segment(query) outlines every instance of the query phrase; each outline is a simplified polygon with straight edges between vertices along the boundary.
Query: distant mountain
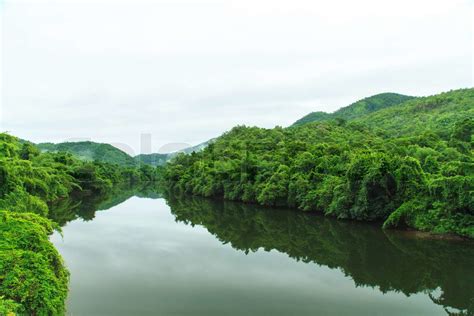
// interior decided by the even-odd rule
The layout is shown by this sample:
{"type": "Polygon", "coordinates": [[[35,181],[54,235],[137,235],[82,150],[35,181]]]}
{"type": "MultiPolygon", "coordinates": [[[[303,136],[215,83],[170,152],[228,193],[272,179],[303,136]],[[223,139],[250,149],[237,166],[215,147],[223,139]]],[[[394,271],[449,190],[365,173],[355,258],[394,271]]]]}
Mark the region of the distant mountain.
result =
{"type": "Polygon", "coordinates": [[[141,164],[145,164],[153,166],[160,166],[166,164],[166,162],[170,160],[171,158],[171,154],[167,153],[159,154],[161,153],[154,153],[150,154],[140,154],[132,158],[134,159],[136,163],[141,164]]]}
{"type": "Polygon", "coordinates": [[[338,118],[348,120],[359,118],[370,113],[378,111],[385,108],[400,104],[415,98],[415,97],[403,95],[395,93],[382,93],[358,101],[346,107],[340,109],[333,113],[320,112],[313,112],[296,121],[292,126],[297,126],[312,122],[333,120],[338,118]]]}
{"type": "Polygon", "coordinates": [[[194,152],[199,152],[205,148],[211,143],[215,141],[215,138],[199,144],[195,146],[189,147],[175,152],[169,153],[163,153],[141,154],[134,157],[134,158],[137,163],[142,163],[154,166],[160,166],[165,164],[174,157],[180,153],[190,154],[194,152]]]}
{"type": "Polygon", "coordinates": [[[43,152],[68,152],[82,160],[89,161],[94,161],[94,160],[126,166],[135,166],[139,164],[145,164],[153,166],[163,165],[179,153],[184,153],[188,154],[200,151],[206,147],[210,143],[214,141],[214,139],[212,139],[195,146],[189,147],[179,151],[170,153],[162,153],[142,154],[132,157],[125,152],[109,144],[92,142],[92,141],[71,142],[57,143],[59,144],[49,143],[41,143],[36,146],[43,152]]]}
{"type": "Polygon", "coordinates": [[[78,142],[67,142],[55,144],[51,143],[41,143],[37,145],[42,152],[68,152],[80,159],[88,161],[94,161],[94,160],[126,166],[136,166],[136,161],[129,155],[125,152],[109,144],[92,142],[90,141],[82,141],[78,142]]]}
{"type": "Polygon", "coordinates": [[[213,138],[205,142],[199,144],[195,146],[189,147],[178,151],[175,153],[183,153],[190,154],[194,152],[198,152],[202,150],[212,143],[217,139],[215,138],[213,138]]]}

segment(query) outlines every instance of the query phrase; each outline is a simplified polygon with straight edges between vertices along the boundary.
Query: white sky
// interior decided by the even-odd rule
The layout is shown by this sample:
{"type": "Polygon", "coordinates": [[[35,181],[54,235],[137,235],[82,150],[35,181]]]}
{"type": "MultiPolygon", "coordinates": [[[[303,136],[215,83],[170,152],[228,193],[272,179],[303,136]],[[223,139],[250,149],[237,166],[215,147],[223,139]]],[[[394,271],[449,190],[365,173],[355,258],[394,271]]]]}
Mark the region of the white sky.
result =
{"type": "Polygon", "coordinates": [[[218,135],[238,124],[255,125],[263,127],[286,126],[311,111],[331,111],[364,97],[387,91],[415,95],[429,95],[452,89],[473,86],[473,0],[407,0],[387,1],[379,0],[337,1],[296,0],[158,1],[122,0],[44,1],[0,0],[2,65],[1,130],[35,142],[86,139],[114,144],[136,154],[140,153],[140,134],[152,135],[152,150],[156,152],[165,144],[178,143],[196,144],[218,135]]]}

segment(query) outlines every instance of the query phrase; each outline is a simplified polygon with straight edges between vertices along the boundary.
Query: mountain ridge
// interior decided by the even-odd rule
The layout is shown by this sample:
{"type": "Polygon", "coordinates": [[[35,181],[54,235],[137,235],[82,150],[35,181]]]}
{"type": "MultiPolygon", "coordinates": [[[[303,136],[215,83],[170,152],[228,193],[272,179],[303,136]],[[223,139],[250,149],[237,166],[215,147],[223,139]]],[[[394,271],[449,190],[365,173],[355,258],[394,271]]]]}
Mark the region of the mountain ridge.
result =
{"type": "Polygon", "coordinates": [[[340,108],[333,113],[329,113],[321,111],[312,112],[306,115],[295,122],[290,126],[298,126],[313,122],[325,121],[338,119],[349,120],[353,120],[371,113],[376,112],[389,107],[401,104],[407,101],[418,98],[416,97],[390,92],[386,92],[370,96],[359,100],[347,106],[340,108]]]}
{"type": "Polygon", "coordinates": [[[144,164],[156,167],[157,166],[161,166],[165,164],[180,153],[190,154],[201,150],[214,141],[214,138],[205,142],[170,153],[161,153],[141,154],[134,156],[132,156],[120,149],[110,144],[90,141],[67,142],[57,143],[46,142],[37,144],[37,147],[43,152],[67,152],[73,154],[77,158],[86,161],[98,161],[126,166],[137,166],[141,164],[144,164]]]}
{"type": "Polygon", "coordinates": [[[142,163],[147,164],[153,166],[161,166],[165,164],[176,156],[181,153],[190,154],[194,152],[198,152],[202,150],[210,144],[215,141],[216,137],[209,140],[194,146],[189,147],[176,151],[168,153],[162,153],[140,154],[133,157],[138,163],[142,163]]]}

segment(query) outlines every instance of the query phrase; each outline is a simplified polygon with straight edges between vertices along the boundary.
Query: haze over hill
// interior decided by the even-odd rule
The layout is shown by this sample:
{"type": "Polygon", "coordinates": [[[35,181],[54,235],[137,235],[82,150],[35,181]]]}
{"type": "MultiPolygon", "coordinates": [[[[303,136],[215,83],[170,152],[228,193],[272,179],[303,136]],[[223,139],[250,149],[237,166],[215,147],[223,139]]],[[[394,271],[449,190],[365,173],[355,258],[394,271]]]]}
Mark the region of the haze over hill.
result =
{"type": "Polygon", "coordinates": [[[202,150],[210,143],[214,142],[214,138],[203,143],[174,152],[168,153],[163,153],[141,154],[135,156],[131,156],[127,153],[116,147],[109,144],[93,142],[91,141],[71,142],[67,142],[55,144],[51,143],[41,143],[37,145],[40,150],[44,152],[67,152],[84,161],[97,161],[121,165],[122,166],[136,166],[142,164],[146,164],[152,166],[159,166],[163,165],[178,154],[183,153],[188,154],[202,150]]]}
{"type": "MultiPolygon", "coordinates": [[[[165,164],[178,154],[183,153],[187,154],[200,151],[216,140],[216,137],[200,144],[169,153],[161,153],[141,154],[132,156],[120,149],[109,144],[100,143],[89,141],[71,142],[67,142],[55,144],[51,143],[41,143],[37,145],[42,151],[63,152],[68,152],[83,160],[90,161],[97,160],[103,162],[113,163],[125,166],[133,166],[141,163],[153,166],[161,166],[165,164]]],[[[330,120],[338,118],[347,120],[359,118],[370,113],[375,112],[388,107],[399,104],[414,98],[414,97],[393,93],[383,93],[368,97],[341,108],[334,113],[316,112],[310,113],[293,124],[292,126],[297,126],[312,122],[330,120]]]]}
{"type": "MultiPolygon", "coordinates": [[[[332,113],[320,112],[313,112],[296,121],[291,127],[299,126],[314,122],[320,122],[341,119],[347,121],[351,120],[364,122],[365,125],[370,126],[375,129],[380,125],[390,126],[395,124],[395,129],[392,133],[399,133],[413,124],[408,124],[401,128],[398,123],[406,118],[399,113],[404,113],[405,106],[410,107],[410,101],[417,100],[419,97],[408,96],[396,93],[381,93],[357,101],[347,106],[343,107],[332,113]],[[390,119],[385,118],[384,113],[391,113],[390,119]],[[382,110],[393,108],[390,112],[382,111],[382,110]],[[374,114],[381,112],[380,116],[374,114]],[[395,123],[391,120],[397,118],[395,123]],[[377,124],[373,123],[377,120],[377,124]]],[[[193,152],[199,152],[215,141],[218,138],[213,138],[208,141],[175,152],[165,153],[140,154],[135,156],[131,156],[120,149],[108,144],[98,143],[89,141],[81,142],[70,142],[54,144],[50,143],[41,143],[37,146],[43,151],[51,151],[58,152],[62,151],[69,152],[81,159],[91,161],[95,160],[127,166],[133,166],[141,163],[153,166],[161,166],[165,164],[180,153],[189,154],[193,152]]],[[[409,118],[413,119],[417,115],[409,118]]]]}
{"type": "Polygon", "coordinates": [[[84,141],[82,142],[68,142],[56,144],[50,143],[41,143],[37,145],[39,149],[44,152],[68,152],[81,159],[87,161],[100,161],[109,163],[113,163],[125,166],[132,166],[136,165],[135,160],[129,155],[123,151],[109,144],[92,142],[93,141],[84,141]]]}
{"type": "Polygon", "coordinates": [[[153,0],[121,1],[117,4],[110,0],[88,1],[34,1],[36,5],[25,5],[26,0],[6,0],[0,7],[4,33],[2,40],[4,86],[2,90],[2,130],[36,143],[48,141],[56,143],[69,139],[84,139],[113,144],[124,143],[131,149],[129,153],[140,153],[140,133],[153,134],[152,148],[160,148],[165,144],[177,142],[196,144],[221,134],[238,124],[269,128],[289,125],[305,114],[317,110],[329,113],[356,100],[381,92],[391,91],[409,95],[428,95],[472,85],[472,1],[463,0],[335,1],[294,0],[290,1],[245,0],[239,1],[187,1],[153,0]]]}

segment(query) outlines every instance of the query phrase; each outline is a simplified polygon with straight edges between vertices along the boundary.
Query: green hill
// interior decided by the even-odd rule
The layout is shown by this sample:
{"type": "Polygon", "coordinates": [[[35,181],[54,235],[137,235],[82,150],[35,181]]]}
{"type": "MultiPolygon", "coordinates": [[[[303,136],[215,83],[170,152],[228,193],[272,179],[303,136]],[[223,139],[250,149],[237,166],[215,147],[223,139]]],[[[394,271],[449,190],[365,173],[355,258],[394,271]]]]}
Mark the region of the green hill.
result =
{"type": "Polygon", "coordinates": [[[132,157],[123,151],[109,144],[92,142],[90,141],[83,141],[79,142],[66,142],[57,144],[49,143],[41,143],[37,145],[42,152],[68,152],[81,159],[87,161],[98,161],[117,164],[123,166],[135,166],[136,162],[132,157]]]}
{"type": "Polygon", "coordinates": [[[451,233],[474,238],[474,162],[473,153],[474,111],[474,88],[443,93],[435,96],[412,99],[399,105],[394,105],[349,121],[337,120],[310,123],[290,128],[277,127],[272,129],[239,126],[224,134],[202,151],[192,155],[179,155],[167,165],[164,173],[165,181],[170,189],[208,197],[217,197],[272,206],[287,206],[307,211],[317,211],[340,218],[383,222],[384,227],[407,227],[437,233],[451,233]]]}
{"type": "MultiPolygon", "coordinates": [[[[410,100],[402,104],[392,106],[386,109],[372,113],[355,120],[355,122],[360,123],[379,133],[385,134],[386,137],[394,137],[410,135],[418,135],[423,132],[434,133],[445,140],[449,140],[453,134],[453,128],[456,126],[461,129],[462,122],[466,120],[472,120],[474,117],[474,89],[461,89],[447,92],[427,97],[418,98],[410,100]]],[[[467,135],[465,141],[469,142],[467,135]]]]}
{"type": "Polygon", "coordinates": [[[333,113],[319,112],[314,112],[307,115],[295,122],[292,126],[297,126],[313,122],[332,120],[339,118],[346,120],[350,120],[358,118],[370,113],[378,111],[385,108],[400,104],[409,100],[414,99],[414,97],[393,93],[382,93],[358,101],[346,107],[340,109],[333,113]]]}

